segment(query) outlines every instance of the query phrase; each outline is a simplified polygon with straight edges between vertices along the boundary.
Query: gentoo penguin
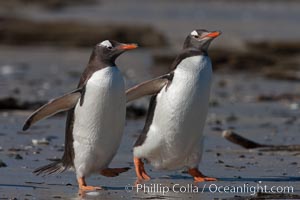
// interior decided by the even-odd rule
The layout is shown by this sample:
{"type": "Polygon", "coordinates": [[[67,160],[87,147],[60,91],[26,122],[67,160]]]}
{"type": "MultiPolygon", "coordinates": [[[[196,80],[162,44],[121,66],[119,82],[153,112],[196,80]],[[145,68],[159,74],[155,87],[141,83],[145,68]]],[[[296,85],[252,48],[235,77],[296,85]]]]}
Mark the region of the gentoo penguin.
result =
{"type": "Polygon", "coordinates": [[[144,128],[141,134],[138,138],[133,148],[135,170],[139,180],[150,180],[149,176],[145,171],[142,159],[147,160],[155,169],[172,170],[187,169],[189,174],[193,176],[196,182],[209,181],[214,181],[217,179],[204,176],[198,169],[198,165],[201,159],[202,154],[203,130],[205,124],[208,108],[212,75],[212,68],[211,61],[208,55],[208,48],[212,40],[222,34],[216,30],[212,32],[200,29],[192,31],[187,37],[184,42],[183,49],[176,58],[171,68],[171,72],[158,78],[142,83],[132,88],[127,91],[127,101],[131,101],[145,95],[153,95],[150,101],[148,112],[144,128]]]}
{"type": "Polygon", "coordinates": [[[72,92],[51,101],[34,112],[26,121],[22,130],[27,130],[31,125],[37,121],[55,114],[59,112],[69,110],[66,123],[65,140],[65,149],[64,154],[61,160],[42,167],[35,170],[34,173],[38,174],[43,173],[49,174],[62,172],[70,168],[75,169],[79,186],[82,191],[101,189],[101,187],[87,186],[84,178],[94,173],[99,173],[108,177],[116,176],[120,173],[127,171],[130,168],[107,168],[116,153],[119,147],[125,122],[126,102],[126,97],[123,77],[115,63],[117,57],[127,50],[138,48],[136,44],[124,44],[110,40],[105,40],[94,47],[87,66],[82,75],[77,89],[72,92]]]}

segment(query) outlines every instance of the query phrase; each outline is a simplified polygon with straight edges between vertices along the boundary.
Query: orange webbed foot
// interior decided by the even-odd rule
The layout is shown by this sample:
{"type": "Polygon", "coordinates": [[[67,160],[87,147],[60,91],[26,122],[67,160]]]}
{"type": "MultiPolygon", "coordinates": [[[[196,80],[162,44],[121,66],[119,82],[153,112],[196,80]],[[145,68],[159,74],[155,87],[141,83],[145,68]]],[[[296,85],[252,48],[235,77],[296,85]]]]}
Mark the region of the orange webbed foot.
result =
{"type": "Polygon", "coordinates": [[[80,189],[86,191],[103,190],[102,189],[102,187],[94,186],[81,186],[80,189]]]}
{"type": "Polygon", "coordinates": [[[217,181],[217,179],[212,177],[208,177],[204,175],[196,168],[192,168],[188,170],[188,173],[192,176],[193,176],[195,182],[213,181],[217,181]]]}
{"type": "Polygon", "coordinates": [[[146,181],[151,179],[151,178],[146,172],[144,168],[144,164],[140,158],[138,158],[134,157],[134,161],[135,169],[138,180],[146,180],[146,181]]]}
{"type": "Polygon", "coordinates": [[[78,181],[79,189],[82,191],[91,191],[98,190],[102,190],[102,187],[91,186],[87,186],[85,180],[85,178],[83,177],[79,177],[77,181],[78,181]]]}
{"type": "Polygon", "coordinates": [[[194,181],[197,182],[213,181],[217,181],[217,179],[212,177],[203,177],[205,178],[201,177],[194,177],[194,181]]]}

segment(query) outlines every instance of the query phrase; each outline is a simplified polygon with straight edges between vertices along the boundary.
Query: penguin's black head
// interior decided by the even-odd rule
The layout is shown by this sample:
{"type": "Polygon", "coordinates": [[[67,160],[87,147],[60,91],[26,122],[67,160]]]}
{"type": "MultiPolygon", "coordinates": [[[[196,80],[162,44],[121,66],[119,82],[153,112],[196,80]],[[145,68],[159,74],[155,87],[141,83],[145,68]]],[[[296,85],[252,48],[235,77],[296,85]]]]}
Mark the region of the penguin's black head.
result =
{"type": "Polygon", "coordinates": [[[191,32],[187,37],[184,43],[184,48],[195,48],[200,50],[206,53],[210,44],[210,43],[214,38],[218,37],[221,33],[220,31],[208,31],[203,29],[199,29],[191,32]]]}
{"type": "Polygon", "coordinates": [[[106,40],[99,43],[95,46],[93,53],[95,55],[91,57],[93,57],[99,59],[103,62],[109,64],[114,63],[117,57],[123,53],[124,52],[128,50],[134,49],[138,47],[136,44],[128,44],[120,43],[116,41],[110,40],[106,40]]]}

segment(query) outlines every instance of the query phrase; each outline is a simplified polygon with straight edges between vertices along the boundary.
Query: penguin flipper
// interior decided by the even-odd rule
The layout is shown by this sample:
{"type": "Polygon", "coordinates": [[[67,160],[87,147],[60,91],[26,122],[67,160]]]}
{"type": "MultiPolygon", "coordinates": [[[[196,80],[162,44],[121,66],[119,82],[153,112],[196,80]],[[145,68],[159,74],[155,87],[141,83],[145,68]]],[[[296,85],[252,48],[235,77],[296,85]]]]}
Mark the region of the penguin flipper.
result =
{"type": "Polygon", "coordinates": [[[31,125],[38,121],[47,117],[49,117],[57,113],[64,111],[66,111],[74,107],[82,95],[82,91],[83,93],[85,91],[81,88],[79,88],[70,93],[67,94],[52,100],[38,109],[28,117],[23,126],[24,131],[28,129],[31,125]]]}
{"type": "Polygon", "coordinates": [[[173,77],[173,73],[170,73],[159,77],[139,84],[131,88],[126,91],[126,96],[127,102],[140,98],[147,95],[152,95],[158,93],[165,85],[169,84],[173,77]]]}

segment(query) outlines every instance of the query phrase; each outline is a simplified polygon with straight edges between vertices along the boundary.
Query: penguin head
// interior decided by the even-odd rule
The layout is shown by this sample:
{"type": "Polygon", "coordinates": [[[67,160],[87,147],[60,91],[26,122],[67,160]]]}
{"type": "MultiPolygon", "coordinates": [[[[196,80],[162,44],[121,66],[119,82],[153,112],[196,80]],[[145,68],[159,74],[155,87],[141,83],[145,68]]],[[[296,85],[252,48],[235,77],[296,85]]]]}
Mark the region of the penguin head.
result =
{"type": "Polygon", "coordinates": [[[114,63],[117,57],[123,53],[124,52],[128,50],[134,49],[138,47],[136,44],[128,44],[120,43],[116,41],[112,40],[105,40],[100,43],[99,43],[95,46],[93,54],[104,63],[114,63]]]}
{"type": "Polygon", "coordinates": [[[204,29],[196,29],[198,30],[193,30],[187,37],[184,43],[184,48],[195,48],[205,52],[207,52],[209,46],[211,41],[220,35],[222,33],[219,31],[208,31],[204,29]]]}

